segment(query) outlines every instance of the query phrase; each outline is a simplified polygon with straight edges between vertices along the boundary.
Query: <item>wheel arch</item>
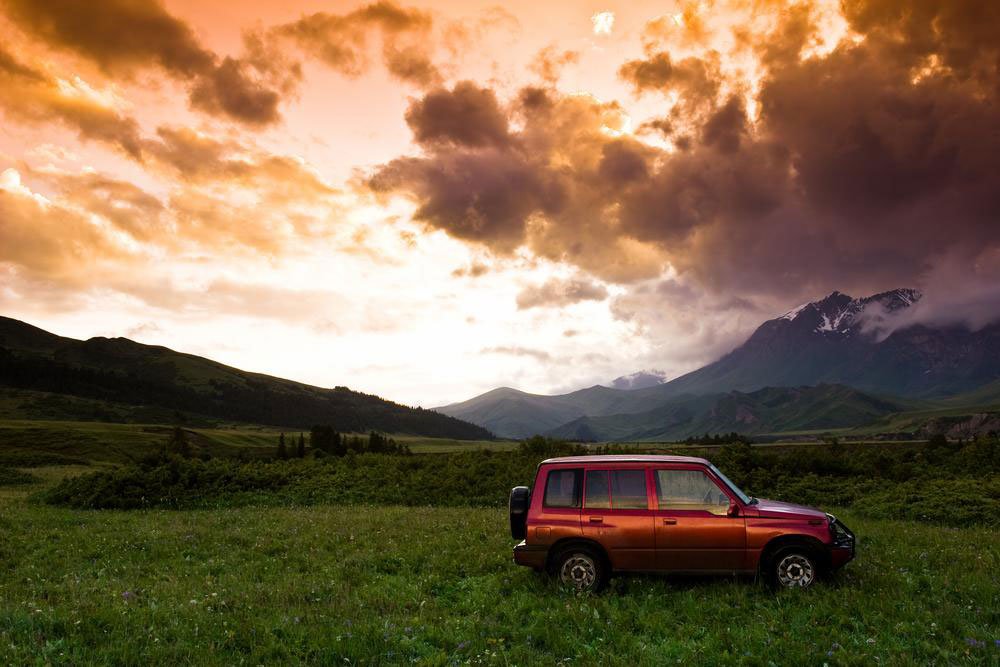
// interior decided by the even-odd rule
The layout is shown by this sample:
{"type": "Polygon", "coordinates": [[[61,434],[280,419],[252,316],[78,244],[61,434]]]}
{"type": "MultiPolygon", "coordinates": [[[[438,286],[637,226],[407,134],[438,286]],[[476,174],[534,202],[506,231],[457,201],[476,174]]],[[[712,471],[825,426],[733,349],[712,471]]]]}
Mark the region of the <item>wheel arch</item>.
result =
{"type": "Polygon", "coordinates": [[[585,547],[597,553],[601,558],[609,573],[612,569],[610,558],[607,552],[601,544],[595,540],[579,537],[567,537],[557,541],[550,546],[546,560],[546,569],[551,572],[555,564],[555,560],[565,551],[574,547],[585,547]]]}
{"type": "Polygon", "coordinates": [[[788,547],[803,547],[815,558],[816,564],[822,571],[829,571],[831,564],[829,549],[820,540],[813,536],[804,534],[791,534],[778,536],[768,541],[762,550],[758,565],[758,571],[762,573],[768,570],[775,554],[788,547]]]}

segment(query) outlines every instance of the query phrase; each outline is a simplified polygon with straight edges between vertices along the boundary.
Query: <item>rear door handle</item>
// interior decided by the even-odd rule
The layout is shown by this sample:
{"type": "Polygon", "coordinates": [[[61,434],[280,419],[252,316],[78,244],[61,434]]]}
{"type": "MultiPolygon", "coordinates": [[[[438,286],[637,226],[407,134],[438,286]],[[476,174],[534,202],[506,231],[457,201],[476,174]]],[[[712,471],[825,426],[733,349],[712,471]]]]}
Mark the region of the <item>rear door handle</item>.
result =
{"type": "Polygon", "coordinates": [[[588,520],[592,523],[602,523],[603,521],[603,517],[597,516],[591,516],[588,520]]]}
{"type": "Polygon", "coordinates": [[[673,518],[664,518],[663,520],[663,524],[666,525],[675,525],[677,522],[677,520],[673,518]]]}

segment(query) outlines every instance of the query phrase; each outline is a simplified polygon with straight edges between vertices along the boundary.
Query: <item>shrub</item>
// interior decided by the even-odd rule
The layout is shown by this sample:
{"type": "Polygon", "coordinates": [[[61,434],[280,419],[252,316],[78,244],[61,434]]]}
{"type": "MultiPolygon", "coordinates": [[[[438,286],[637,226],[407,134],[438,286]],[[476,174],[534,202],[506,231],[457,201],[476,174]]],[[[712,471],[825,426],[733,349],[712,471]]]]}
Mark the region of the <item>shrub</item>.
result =
{"type": "MultiPolygon", "coordinates": [[[[514,452],[493,453],[488,450],[447,454],[399,455],[365,453],[321,457],[322,450],[314,450],[314,458],[270,462],[215,459],[203,461],[177,457],[65,479],[39,496],[44,502],[68,507],[92,509],[189,508],[266,504],[369,504],[504,507],[511,486],[532,483],[538,461],[550,456],[609,450],[585,450],[577,446],[534,437],[514,452]]],[[[704,453],[747,492],[758,496],[822,507],[851,507],[871,518],[914,519],[958,526],[974,524],[1000,525],[1000,483],[995,472],[1000,464],[996,439],[982,438],[970,443],[935,443],[929,447],[834,445],[788,449],[754,448],[743,442],[704,453]]]]}
{"type": "Polygon", "coordinates": [[[853,509],[861,515],[872,518],[912,519],[953,526],[967,526],[983,524],[1000,526],[1000,480],[950,479],[946,480],[914,480],[896,484],[866,495],[853,504],[853,509]]]}

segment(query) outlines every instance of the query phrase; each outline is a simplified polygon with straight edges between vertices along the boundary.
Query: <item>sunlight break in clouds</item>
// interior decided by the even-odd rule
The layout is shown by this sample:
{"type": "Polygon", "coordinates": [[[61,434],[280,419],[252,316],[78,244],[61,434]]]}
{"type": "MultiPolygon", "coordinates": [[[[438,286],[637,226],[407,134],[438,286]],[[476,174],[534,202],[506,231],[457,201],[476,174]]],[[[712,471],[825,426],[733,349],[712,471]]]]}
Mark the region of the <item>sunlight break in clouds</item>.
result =
{"type": "Polygon", "coordinates": [[[604,11],[593,14],[591,18],[593,25],[593,33],[596,35],[610,35],[614,24],[615,18],[614,12],[608,11],[604,11]]]}

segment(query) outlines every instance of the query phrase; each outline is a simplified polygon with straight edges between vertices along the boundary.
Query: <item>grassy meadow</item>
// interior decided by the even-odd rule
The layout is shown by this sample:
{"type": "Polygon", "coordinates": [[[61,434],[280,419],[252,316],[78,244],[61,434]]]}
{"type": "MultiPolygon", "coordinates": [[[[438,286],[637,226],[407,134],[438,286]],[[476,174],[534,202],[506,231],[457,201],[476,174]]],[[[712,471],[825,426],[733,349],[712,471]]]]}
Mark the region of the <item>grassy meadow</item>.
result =
{"type": "MultiPolygon", "coordinates": [[[[35,423],[37,451],[16,437],[0,445],[0,578],[0,665],[157,664],[531,665],[538,664],[664,665],[845,665],[1000,664],[1000,457],[997,440],[905,446],[790,447],[685,449],[685,453],[707,454],[749,491],[778,499],[818,502],[841,517],[859,537],[857,560],[807,591],[775,591],[751,578],[671,578],[648,575],[619,576],[600,596],[573,596],[547,577],[512,564],[505,501],[510,485],[526,482],[551,443],[531,441],[511,451],[464,451],[478,444],[411,440],[412,456],[373,454],[267,463],[252,456],[130,464],[158,449],[167,434],[137,425],[35,423]],[[123,502],[140,497],[139,509],[72,509],[97,501],[123,502]]],[[[211,439],[217,457],[246,446],[273,453],[273,432],[248,429],[197,429],[211,439]]],[[[5,423],[9,435],[32,425],[5,423]]]]}
{"type": "Polygon", "coordinates": [[[294,663],[353,664],[602,664],[625,665],[696,664],[1000,664],[1000,533],[993,529],[949,529],[909,522],[867,520],[844,514],[859,538],[859,557],[833,578],[805,591],[774,592],[751,579],[689,579],[639,575],[616,578],[603,595],[574,597],[544,576],[512,564],[505,512],[501,509],[357,506],[251,507],[205,511],[76,511],[29,503],[29,494],[78,469],[45,468],[40,483],[0,491],[0,664],[227,664],[294,663]]]}

